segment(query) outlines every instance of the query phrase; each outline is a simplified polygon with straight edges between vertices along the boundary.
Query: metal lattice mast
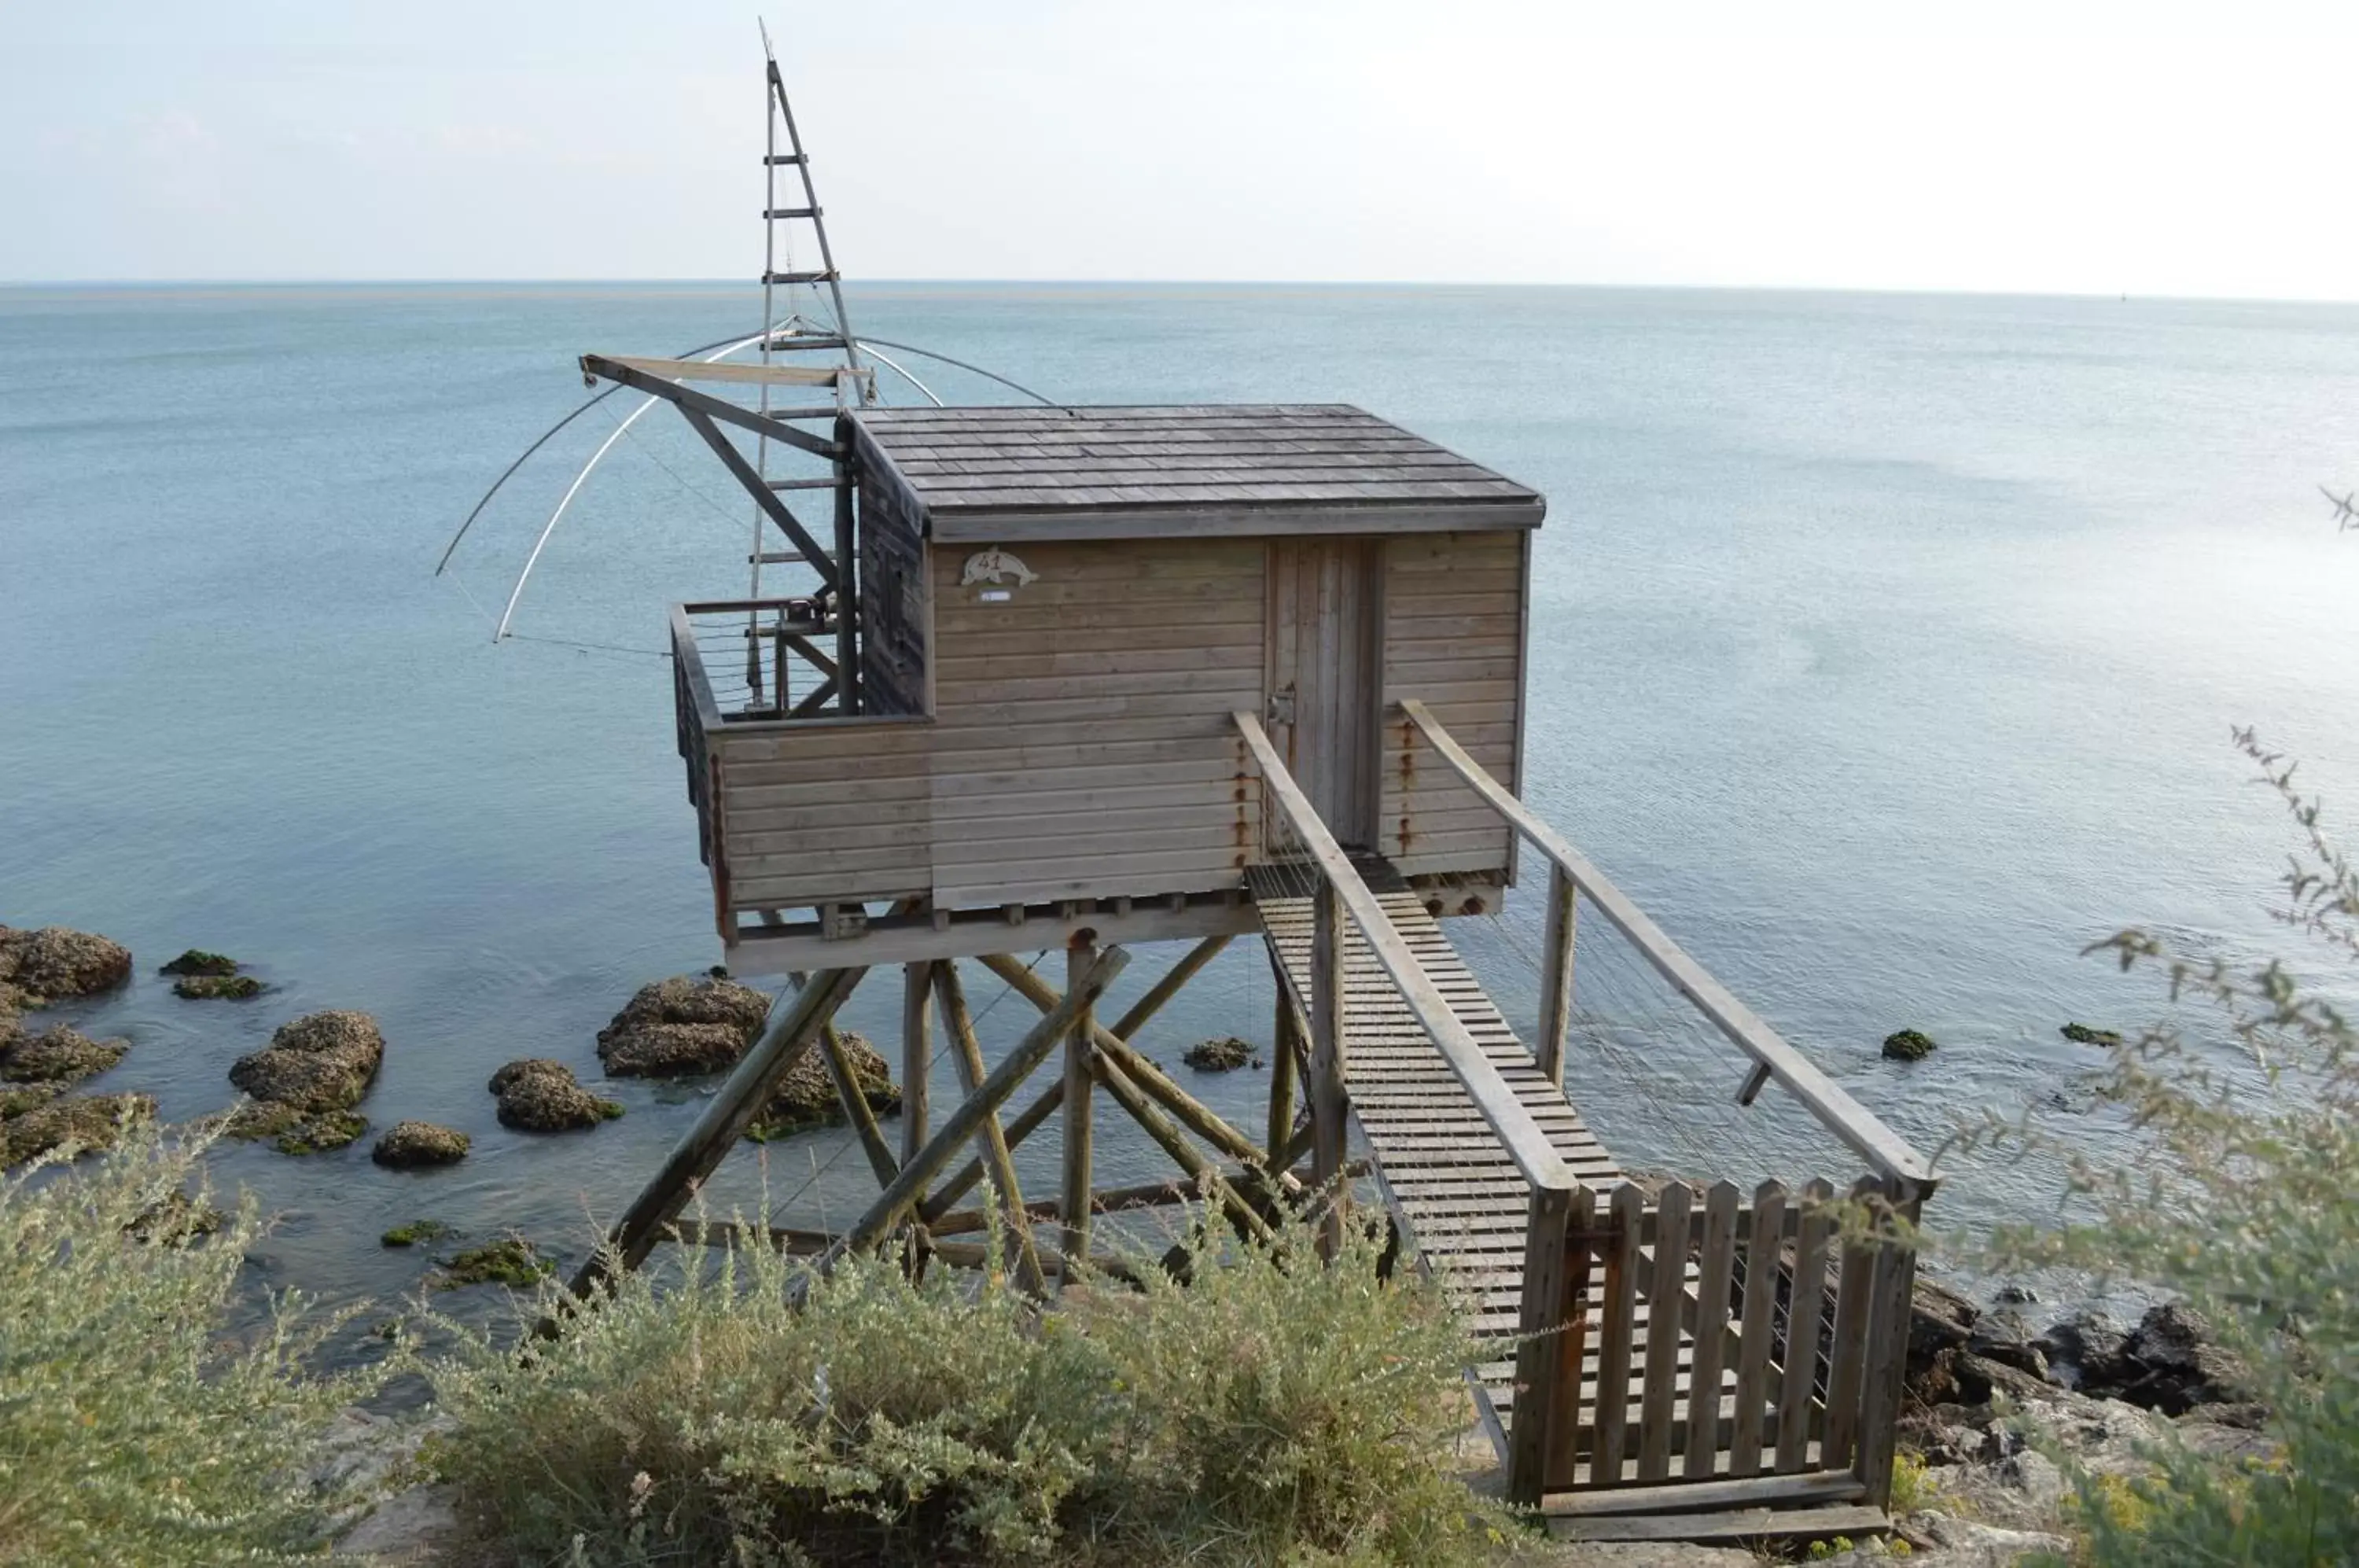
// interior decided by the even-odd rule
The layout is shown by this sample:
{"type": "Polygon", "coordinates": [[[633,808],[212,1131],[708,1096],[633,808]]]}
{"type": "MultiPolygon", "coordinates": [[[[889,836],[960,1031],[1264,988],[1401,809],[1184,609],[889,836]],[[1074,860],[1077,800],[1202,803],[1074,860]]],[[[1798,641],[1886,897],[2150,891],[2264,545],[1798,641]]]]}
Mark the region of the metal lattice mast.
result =
{"type": "MultiPolygon", "coordinates": [[[[842,288],[810,165],[767,30],[764,26],[766,120],[763,212],[765,228],[760,362],[767,367],[778,354],[838,354],[843,373],[833,382],[833,410],[875,402],[874,371],[864,365],[849,324],[842,288]],[[797,307],[797,290],[824,288],[831,323],[821,327],[797,307]],[[814,270],[796,267],[793,224],[809,223],[820,264],[814,270]],[[802,203],[781,205],[779,170],[790,168],[799,175],[802,203]]],[[[831,459],[826,479],[770,479],[768,472],[769,440],[757,437],[756,467],[765,484],[777,490],[826,490],[833,493],[835,583],[832,604],[837,649],[836,709],[842,713],[855,711],[857,598],[850,463],[842,452],[831,459]]],[[[800,553],[773,551],[766,548],[765,514],[757,507],[749,558],[752,599],[760,600],[763,565],[802,561],[800,553]]],[[[822,417],[819,410],[775,409],[767,381],[759,387],[760,412],[788,419],[822,417]]],[[[788,709],[782,660],[774,701],[782,713],[788,709]]],[[[758,628],[749,626],[749,642],[758,647],[758,628]]]]}

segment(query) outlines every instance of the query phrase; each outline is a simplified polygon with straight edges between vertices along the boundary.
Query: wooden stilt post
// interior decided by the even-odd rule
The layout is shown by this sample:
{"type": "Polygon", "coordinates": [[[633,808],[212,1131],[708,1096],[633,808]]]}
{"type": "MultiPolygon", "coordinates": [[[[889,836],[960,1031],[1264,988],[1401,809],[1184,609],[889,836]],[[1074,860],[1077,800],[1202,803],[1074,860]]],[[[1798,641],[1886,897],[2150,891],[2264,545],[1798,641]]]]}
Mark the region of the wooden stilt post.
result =
{"type": "Polygon", "coordinates": [[[779,1082],[794,1068],[865,974],[864,968],[817,972],[796,993],[775,1001],[762,1033],[610,1234],[609,1244],[579,1269],[570,1287],[577,1296],[586,1296],[612,1268],[636,1269],[646,1258],[664,1227],[673,1221],[745,1131],[779,1082]]]}
{"type": "Polygon", "coordinates": [[[1108,948],[1070,988],[1067,996],[1011,1051],[973,1094],[965,1096],[931,1139],[903,1164],[900,1176],[823,1255],[818,1266],[822,1273],[846,1254],[875,1246],[916,1205],[919,1192],[976,1133],[985,1117],[992,1116],[1071,1032],[1073,1019],[1101,996],[1129,960],[1121,948],[1108,948]]]}
{"type": "Polygon", "coordinates": [[[1298,1017],[1284,974],[1278,971],[1267,1118],[1265,1145],[1272,1175],[1282,1173],[1287,1168],[1286,1151],[1291,1141],[1295,1126],[1296,1071],[1301,1039],[1298,1017]]]}
{"type": "Polygon", "coordinates": [[[1561,866],[1552,865],[1547,914],[1538,1040],[1536,1045],[1536,1065],[1549,1081],[1561,1086],[1566,1040],[1571,1011],[1578,887],[1561,866]]]}
{"type": "Polygon", "coordinates": [[[840,1035],[832,1021],[821,1027],[821,1041],[828,1067],[841,1104],[862,1145],[881,1188],[889,1184],[898,1173],[898,1166],[884,1137],[873,1110],[861,1089],[856,1073],[840,1035]]]}
{"type": "Polygon", "coordinates": [[[933,974],[932,962],[919,962],[904,965],[902,1099],[902,1159],[904,1162],[927,1141],[929,1115],[929,1083],[931,1040],[928,999],[933,974]]]}
{"type": "MultiPolygon", "coordinates": [[[[996,1111],[984,1119],[976,1140],[978,1159],[984,1161],[995,1187],[1015,1255],[1015,1271],[1019,1287],[1038,1295],[1046,1285],[1008,1146],[996,1111]]],[[[975,1094],[987,1074],[961,981],[953,961],[936,962],[931,983],[948,1042],[965,1095],[975,1094]]]]}
{"type": "MultiPolygon", "coordinates": [[[[1093,1121],[1094,1078],[1090,1070],[1092,1012],[1086,996],[1074,1013],[1066,1052],[1062,1172],[1063,1231],[1060,1249],[1070,1267],[1086,1262],[1089,1249],[1090,1202],[1093,1185],[1093,1121]]],[[[1068,999],[1079,996],[1079,982],[1096,957],[1094,943],[1078,940],[1068,951],[1068,999]]]]}
{"type": "MultiPolygon", "coordinates": [[[[970,1160],[926,1198],[919,1214],[929,1224],[952,1208],[987,1175],[985,1163],[980,1157],[970,1160]]],[[[1063,1084],[1060,1075],[1013,1120],[1005,1123],[1005,1140],[1011,1153],[1063,1105],[1063,1084]]]]}
{"type": "Polygon", "coordinates": [[[1243,1234],[1263,1241],[1271,1239],[1271,1228],[1220,1174],[1216,1167],[1190,1144],[1182,1132],[1149,1101],[1143,1092],[1105,1053],[1090,1047],[1091,1062],[1095,1074],[1116,1101],[1188,1175],[1196,1180],[1230,1216],[1243,1234]]]}
{"type": "Polygon", "coordinates": [[[1347,1196],[1342,1176],[1346,1152],[1345,1105],[1345,915],[1341,894],[1331,879],[1321,877],[1315,899],[1312,948],[1311,1066],[1310,1094],[1313,1120],[1313,1181],[1328,1208],[1321,1227],[1322,1247],[1331,1256],[1342,1244],[1347,1196]]]}
{"type": "MultiPolygon", "coordinates": [[[[1266,1151],[1180,1089],[1172,1080],[1113,1031],[1093,1023],[1090,1038],[1097,1048],[1107,1052],[1125,1072],[1182,1125],[1234,1160],[1256,1165],[1266,1162],[1266,1151]]],[[[1057,1004],[1059,992],[1008,955],[989,955],[980,961],[1043,1011],[1057,1004]]]]}

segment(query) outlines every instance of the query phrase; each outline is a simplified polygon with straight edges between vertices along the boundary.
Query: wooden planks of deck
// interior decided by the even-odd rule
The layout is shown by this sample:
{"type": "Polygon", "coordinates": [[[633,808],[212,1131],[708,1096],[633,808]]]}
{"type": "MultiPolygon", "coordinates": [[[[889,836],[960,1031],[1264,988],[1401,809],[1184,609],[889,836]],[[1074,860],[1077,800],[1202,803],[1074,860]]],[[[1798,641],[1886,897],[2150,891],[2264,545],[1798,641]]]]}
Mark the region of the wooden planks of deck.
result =
{"type": "MultiPolygon", "coordinates": [[[[1431,1274],[1461,1290],[1476,1334],[1501,1342],[1499,1355],[1477,1367],[1477,1386],[1495,1440],[1503,1443],[1512,1415],[1513,1342],[1518,1328],[1530,1189],[1357,931],[1347,929],[1344,939],[1346,1081],[1351,1106],[1389,1206],[1431,1274]]],[[[1619,1181],[1620,1170],[1558,1085],[1545,1077],[1415,893],[1380,861],[1361,867],[1386,914],[1447,1002],[1580,1180],[1594,1190],[1619,1181]]],[[[1309,1015],[1313,909],[1304,870],[1281,864],[1250,866],[1246,875],[1269,944],[1300,1015],[1309,1015]]]]}

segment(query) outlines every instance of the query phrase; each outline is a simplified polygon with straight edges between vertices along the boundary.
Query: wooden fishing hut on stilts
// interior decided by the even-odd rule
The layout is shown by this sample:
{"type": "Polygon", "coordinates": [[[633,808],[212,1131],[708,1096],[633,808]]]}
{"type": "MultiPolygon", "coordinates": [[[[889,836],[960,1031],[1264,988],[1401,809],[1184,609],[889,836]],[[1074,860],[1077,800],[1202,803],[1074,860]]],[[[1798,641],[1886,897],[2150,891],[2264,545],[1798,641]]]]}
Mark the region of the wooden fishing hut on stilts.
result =
{"type": "Polygon", "coordinates": [[[1565,1533],[1620,1539],[1862,1530],[1884,1524],[1911,1299],[1912,1255],[1880,1233],[1914,1219],[1934,1183],[1922,1159],[1731,996],[1518,798],[1536,493],[1353,407],[882,408],[856,406],[854,370],[823,372],[841,408],[755,413],[693,388],[704,366],[588,356],[584,370],[674,401],[824,583],[814,596],[679,604],[672,613],[678,730],[724,957],[734,974],[799,976],[750,1052],[614,1233],[627,1267],[667,1236],[784,1073],[814,1050],[851,1085],[830,1020],[864,978],[898,968],[905,1107],[898,1147],[887,1147],[856,1091],[842,1095],[880,1183],[875,1200],[841,1233],[787,1239],[827,1258],[897,1238],[945,1261],[972,1261],[986,1201],[1009,1219],[1027,1279],[1049,1288],[1090,1252],[1092,1215],[1124,1203],[1201,1194],[1253,1234],[1299,1192],[1346,1194],[1353,1152],[1419,1265],[1462,1289],[1478,1331],[1501,1347],[1471,1378],[1517,1499],[1542,1506],[1565,1533]],[[1567,1095],[1576,927],[1602,918],[1679,991],[1742,1057],[1741,1103],[1777,1084],[1864,1163],[1856,1181],[1757,1188],[1630,1183],[1567,1095]],[[1130,1037],[1225,944],[1242,936],[1266,943],[1280,996],[1266,1126],[1231,1126],[1145,1059],[1130,1037]],[[1546,976],[1537,1037],[1520,1040],[1452,949],[1450,921],[1498,908],[1523,844],[1548,865],[1546,976]],[[723,425],[799,444],[832,466],[832,549],[824,549],[721,433],[723,425]],[[1167,1188],[1107,1192],[1093,1185],[1093,1123],[1102,1098],[1136,1122],[1180,1169],[1167,1188]],[[980,1052],[960,970],[970,960],[1012,984],[1043,1016],[995,1065],[980,1052]],[[1008,1152],[1051,1118],[1063,1126],[1062,1179],[1053,1196],[1021,1192],[1008,1152]],[[1152,989],[1116,1013],[1109,992],[1134,944],[1194,944],[1152,989]],[[935,1050],[951,1053],[964,1097],[926,1103],[935,1050]],[[1069,954],[1060,988],[1015,956],[1047,947],[1069,954]],[[824,437],[787,423],[825,413],[824,437]]]}
{"type": "Polygon", "coordinates": [[[1514,1499],[1542,1508],[1558,1532],[1593,1539],[1705,1539],[1869,1531],[1886,1525],[1915,1264],[1903,1234],[1935,1186],[1925,1160],[1740,1003],[1520,800],[1537,493],[1353,407],[877,408],[874,343],[851,332],[807,158],[773,59],[761,364],[585,355],[583,374],[672,404],[756,505],[749,595],[673,607],[676,726],[725,963],[739,976],[793,976],[759,1037],[574,1283],[578,1292],[696,1227],[681,1217],[788,1072],[820,1051],[879,1189],[848,1226],[767,1238],[820,1259],[897,1242],[914,1260],[974,1264],[990,1213],[1005,1216],[1020,1281],[1047,1292],[1091,1258],[1093,1216],[1145,1203],[1200,1201],[1251,1237],[1309,1200],[1338,1228],[1355,1184],[1374,1195],[1420,1267],[1452,1287],[1497,1355],[1468,1371],[1514,1499]],[[1593,957],[1620,942],[1740,1059],[1739,1105],[1777,1085],[1864,1171],[1844,1185],[1630,1181],[1569,1098],[1597,1069],[1570,1051],[1581,930],[1593,957]],[[1278,996],[1265,1125],[1240,1128],[1193,1098],[1133,1045],[1146,1023],[1236,938],[1265,944],[1278,996]],[[1452,945],[1450,922],[1498,912],[1527,845],[1548,866],[1539,1014],[1528,1042],[1512,1029],[1452,945]],[[898,968],[904,1107],[897,1148],[872,1116],[832,1020],[857,985],[898,968]],[[1093,1181],[1094,1122],[1103,1097],[1178,1167],[1169,1181],[1108,1190],[1093,1181]],[[984,1055],[962,975],[969,962],[1000,978],[1042,1016],[995,1063],[984,1055]],[[1052,1119],[1063,1135],[1057,1192],[1027,1197],[1011,1152],[1052,1119]],[[1115,1012],[1111,991],[1135,945],[1190,943],[1153,985],[1115,1012]],[[778,312],[776,291],[825,290],[827,321],[778,312]],[[778,268],[794,226],[810,226],[820,266],[778,268]],[[950,1055],[962,1097],[928,1103],[935,1051],[950,1055]],[[1016,955],[1065,952],[1061,987],[1016,955]]]}

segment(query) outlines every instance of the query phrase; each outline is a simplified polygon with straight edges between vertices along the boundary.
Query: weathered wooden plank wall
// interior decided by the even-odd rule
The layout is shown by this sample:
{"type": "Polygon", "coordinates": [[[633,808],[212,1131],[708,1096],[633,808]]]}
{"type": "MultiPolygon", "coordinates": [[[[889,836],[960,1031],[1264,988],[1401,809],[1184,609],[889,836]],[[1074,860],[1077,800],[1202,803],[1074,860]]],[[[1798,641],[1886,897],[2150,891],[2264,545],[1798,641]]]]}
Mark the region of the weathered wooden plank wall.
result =
{"type": "Polygon", "coordinates": [[[863,472],[860,484],[859,572],[862,705],[866,712],[908,715],[926,712],[928,584],[919,516],[904,487],[873,466],[863,472]]]}
{"type": "Polygon", "coordinates": [[[1517,531],[1395,536],[1386,545],[1384,681],[1386,714],[1379,808],[1382,850],[1404,876],[1451,871],[1495,871],[1511,866],[1511,833],[1473,791],[1439,759],[1409,724],[1391,710],[1402,698],[1419,698],[1481,764],[1512,789],[1519,789],[1520,719],[1523,684],[1527,536],[1517,531]]]}
{"type": "Polygon", "coordinates": [[[1250,783],[1230,713],[1261,705],[1266,546],[1258,539],[1027,543],[1019,557],[1036,579],[987,599],[992,584],[961,584],[967,546],[936,549],[935,757],[931,799],[937,902],[955,908],[1072,897],[1206,890],[1236,886],[1259,841],[1258,788],[1250,783]]]}

